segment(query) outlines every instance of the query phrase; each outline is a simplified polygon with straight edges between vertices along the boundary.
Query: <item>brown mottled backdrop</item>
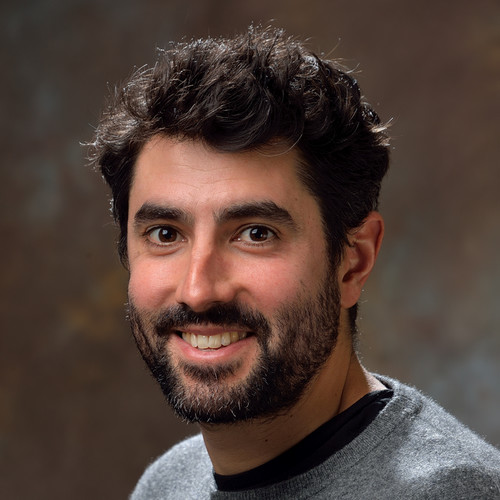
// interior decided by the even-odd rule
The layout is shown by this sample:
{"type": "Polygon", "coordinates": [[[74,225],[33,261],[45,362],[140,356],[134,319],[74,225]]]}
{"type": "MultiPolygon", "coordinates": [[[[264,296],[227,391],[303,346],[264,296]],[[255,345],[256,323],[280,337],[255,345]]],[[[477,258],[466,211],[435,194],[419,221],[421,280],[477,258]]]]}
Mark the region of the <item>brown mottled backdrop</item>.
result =
{"type": "Polygon", "coordinates": [[[108,217],[107,191],[99,176],[88,168],[80,142],[90,140],[108,89],[135,67],[154,60],[154,46],[165,46],[169,40],[232,33],[258,21],[278,25],[303,38],[309,36],[311,47],[345,58],[350,67],[359,64],[359,79],[366,95],[385,119],[393,118],[393,166],[383,192],[382,211],[387,221],[387,235],[378,265],[365,290],[362,307],[362,351],[366,366],[420,387],[493,443],[500,444],[500,266],[497,252],[500,247],[500,3],[496,0],[377,0],[265,0],[149,1],[73,0],[31,1],[3,2],[0,8],[1,38],[1,189],[0,497],[4,499],[124,499],[147,463],[184,435],[197,430],[175,421],[137,353],[123,315],[127,277],[114,254],[115,231],[108,217]]]}

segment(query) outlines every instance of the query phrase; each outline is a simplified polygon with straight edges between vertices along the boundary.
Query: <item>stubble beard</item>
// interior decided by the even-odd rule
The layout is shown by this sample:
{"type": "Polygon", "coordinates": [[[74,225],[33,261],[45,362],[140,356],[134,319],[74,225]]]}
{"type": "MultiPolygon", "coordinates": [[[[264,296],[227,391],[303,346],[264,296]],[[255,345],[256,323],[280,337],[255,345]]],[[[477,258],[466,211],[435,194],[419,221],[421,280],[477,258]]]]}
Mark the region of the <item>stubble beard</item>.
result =
{"type": "Polygon", "coordinates": [[[169,404],[180,417],[189,422],[224,424],[260,418],[272,418],[284,413],[298,402],[312,380],[332,353],[337,342],[340,310],[340,301],[335,279],[325,281],[317,296],[310,296],[304,290],[293,302],[282,305],[272,319],[268,319],[259,312],[237,303],[221,304],[199,314],[184,305],[177,305],[154,312],[138,310],[129,296],[129,316],[134,337],[142,356],[161,388],[169,404]],[[239,369],[239,361],[211,366],[181,362],[175,363],[168,349],[168,331],[194,324],[198,325],[207,324],[218,326],[237,325],[253,334],[258,342],[259,353],[249,374],[237,383],[226,381],[239,369]]]}

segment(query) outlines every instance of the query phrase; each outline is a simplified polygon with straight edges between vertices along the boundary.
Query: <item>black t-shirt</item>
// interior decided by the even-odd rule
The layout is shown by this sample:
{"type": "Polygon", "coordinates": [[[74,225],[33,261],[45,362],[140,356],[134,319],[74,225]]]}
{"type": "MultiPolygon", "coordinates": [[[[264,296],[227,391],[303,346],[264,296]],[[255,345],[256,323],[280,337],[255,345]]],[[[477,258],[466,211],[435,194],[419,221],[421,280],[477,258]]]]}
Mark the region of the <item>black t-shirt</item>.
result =
{"type": "Polygon", "coordinates": [[[246,490],[270,485],[290,478],[307,471],[320,464],[354,439],[371,423],[392,397],[393,391],[388,389],[370,393],[366,395],[349,408],[329,420],[291,448],[269,462],[248,471],[232,475],[213,474],[219,491],[229,491],[246,490]]]}

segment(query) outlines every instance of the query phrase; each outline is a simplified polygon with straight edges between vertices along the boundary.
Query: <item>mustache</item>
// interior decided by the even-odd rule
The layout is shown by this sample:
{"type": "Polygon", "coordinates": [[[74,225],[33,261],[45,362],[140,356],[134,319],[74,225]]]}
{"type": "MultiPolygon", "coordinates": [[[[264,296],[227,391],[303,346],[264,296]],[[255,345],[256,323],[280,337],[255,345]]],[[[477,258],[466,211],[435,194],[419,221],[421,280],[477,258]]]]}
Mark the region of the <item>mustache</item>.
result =
{"type": "MultiPolygon", "coordinates": [[[[270,333],[271,327],[266,318],[259,312],[237,303],[231,302],[232,303],[219,304],[215,305],[204,311],[198,312],[193,310],[188,306],[184,304],[179,304],[166,307],[154,313],[150,313],[146,316],[158,335],[162,335],[174,330],[194,325],[203,325],[208,324],[221,327],[228,326],[238,327],[249,331],[258,332],[265,335],[270,333]]],[[[129,302],[129,315],[131,318],[145,316],[137,310],[132,302],[129,302]]]]}

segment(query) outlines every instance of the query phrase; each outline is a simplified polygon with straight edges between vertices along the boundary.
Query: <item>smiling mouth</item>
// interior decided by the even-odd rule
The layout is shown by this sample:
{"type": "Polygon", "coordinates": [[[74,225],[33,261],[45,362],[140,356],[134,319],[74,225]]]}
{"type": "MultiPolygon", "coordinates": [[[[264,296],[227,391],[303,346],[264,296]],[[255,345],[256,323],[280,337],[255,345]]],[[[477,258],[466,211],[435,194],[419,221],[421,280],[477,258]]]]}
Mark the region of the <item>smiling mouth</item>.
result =
{"type": "Polygon", "coordinates": [[[241,332],[234,331],[230,332],[225,332],[221,334],[209,335],[203,335],[187,332],[182,332],[182,337],[185,342],[189,343],[192,347],[204,350],[221,348],[237,342],[247,337],[248,333],[246,332],[241,332]]]}

